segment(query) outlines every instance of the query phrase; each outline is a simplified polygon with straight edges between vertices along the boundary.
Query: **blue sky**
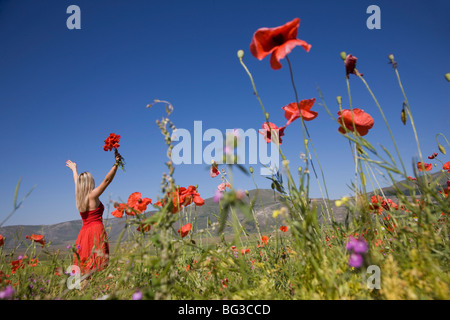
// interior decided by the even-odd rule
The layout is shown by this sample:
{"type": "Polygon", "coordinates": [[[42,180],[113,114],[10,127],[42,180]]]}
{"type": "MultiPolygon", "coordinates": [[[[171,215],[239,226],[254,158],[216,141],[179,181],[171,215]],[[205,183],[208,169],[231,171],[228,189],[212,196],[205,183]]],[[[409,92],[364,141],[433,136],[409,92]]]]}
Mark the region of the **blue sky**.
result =
{"type": "MultiPolygon", "coordinates": [[[[324,171],[330,198],[335,199],[350,193],[347,186],[353,179],[353,161],[347,140],[337,132],[338,128],[320,103],[317,87],[322,90],[327,105],[335,116],[337,112],[336,96],[342,96],[344,107],[349,107],[344,67],[338,53],[345,51],[358,57],[357,69],[364,75],[383,108],[397,142],[408,172],[412,174],[412,159],[418,155],[410,123],[405,126],[399,121],[403,97],[386,55],[391,53],[395,56],[416,124],[424,157],[436,151],[435,135],[440,132],[450,136],[450,85],[443,76],[450,71],[450,49],[448,21],[450,6],[448,1],[293,1],[179,1],[80,1],[14,1],[2,0],[0,4],[0,91],[2,154],[0,161],[0,221],[12,211],[15,184],[23,176],[19,199],[34,185],[38,185],[17,212],[6,224],[49,224],[78,219],[71,171],[64,165],[67,158],[77,163],[79,172],[90,171],[98,183],[107,173],[114,161],[113,154],[102,150],[103,140],[112,132],[122,135],[120,151],[127,162],[126,172],[118,171],[114,181],[101,198],[102,202],[125,200],[135,190],[155,200],[160,194],[161,174],[165,171],[165,145],[155,121],[165,115],[162,105],[147,110],[146,105],[157,99],[170,101],[175,109],[171,119],[177,127],[193,131],[194,121],[202,121],[204,129],[260,128],[264,119],[248,78],[235,55],[240,48],[245,51],[244,61],[253,74],[258,90],[272,122],[282,126],[286,121],[281,107],[294,101],[287,63],[282,59],[282,70],[271,70],[268,57],[260,62],[249,53],[249,46],[253,34],[258,28],[279,26],[297,17],[301,19],[298,37],[313,46],[308,54],[299,46],[289,54],[300,99],[318,98],[313,108],[320,115],[307,125],[324,171]],[[68,30],[66,8],[73,3],[81,8],[81,30],[68,30]],[[366,8],[373,3],[381,8],[381,30],[368,30],[366,8]]],[[[376,124],[366,137],[374,145],[384,145],[394,154],[390,137],[377,108],[361,81],[352,75],[350,81],[353,105],[371,114],[376,124]]],[[[220,180],[211,178],[206,164],[177,166],[174,177],[180,186],[199,185],[199,192],[205,198],[211,197],[220,180]]],[[[296,121],[286,129],[282,147],[294,168],[300,164],[299,155],[303,148],[300,122],[296,121]]],[[[236,171],[236,188],[254,189],[253,181],[236,171]]],[[[259,188],[270,188],[270,182],[263,177],[255,176],[259,188]]],[[[313,175],[311,181],[311,197],[321,197],[313,175]]]]}

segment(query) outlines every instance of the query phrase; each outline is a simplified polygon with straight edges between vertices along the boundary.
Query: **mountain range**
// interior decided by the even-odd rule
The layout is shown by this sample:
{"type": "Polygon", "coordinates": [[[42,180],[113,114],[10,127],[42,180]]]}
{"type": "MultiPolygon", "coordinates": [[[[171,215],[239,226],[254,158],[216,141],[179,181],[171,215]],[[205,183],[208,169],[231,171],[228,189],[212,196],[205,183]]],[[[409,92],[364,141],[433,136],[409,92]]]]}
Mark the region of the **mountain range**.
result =
{"type": "MultiPolygon", "coordinates": [[[[60,248],[74,244],[83,222],[79,219],[50,225],[19,225],[7,226],[0,228],[0,233],[5,239],[5,248],[10,248],[18,246],[21,242],[25,240],[26,235],[37,234],[43,234],[47,242],[50,242],[52,248],[60,248]]],[[[253,208],[262,232],[271,232],[277,222],[272,217],[272,212],[276,209],[280,209],[283,205],[280,194],[270,189],[256,189],[248,192],[247,202],[251,199],[255,199],[253,208]]],[[[188,219],[197,230],[203,229],[207,227],[209,222],[216,222],[220,213],[218,204],[214,202],[213,198],[207,198],[203,206],[197,207],[193,205],[187,207],[182,214],[182,222],[174,224],[175,231],[188,219]]],[[[124,235],[123,240],[129,239],[136,228],[136,226],[126,224],[128,218],[127,214],[121,219],[113,217],[110,213],[105,210],[103,217],[103,221],[108,234],[108,238],[110,242],[115,242],[125,227],[129,229],[124,235]]],[[[405,195],[409,195],[409,187],[414,186],[415,182],[407,180],[403,180],[398,182],[391,186],[387,187],[381,189],[386,197],[390,197],[395,202],[395,189],[400,189],[405,195]]],[[[329,200],[327,203],[336,221],[341,222],[345,220],[347,213],[345,207],[337,207],[334,201],[329,200]]],[[[442,188],[447,188],[446,182],[448,178],[441,171],[430,175],[432,179],[442,188]]],[[[311,199],[311,203],[316,203],[319,221],[323,221],[322,217],[322,213],[325,207],[325,200],[321,199],[311,199]]],[[[255,232],[256,228],[254,222],[245,220],[244,215],[239,215],[241,223],[245,225],[246,230],[250,233],[255,232]]],[[[154,212],[150,211],[145,215],[150,215],[154,212]]],[[[368,193],[369,196],[374,193],[368,193]]]]}

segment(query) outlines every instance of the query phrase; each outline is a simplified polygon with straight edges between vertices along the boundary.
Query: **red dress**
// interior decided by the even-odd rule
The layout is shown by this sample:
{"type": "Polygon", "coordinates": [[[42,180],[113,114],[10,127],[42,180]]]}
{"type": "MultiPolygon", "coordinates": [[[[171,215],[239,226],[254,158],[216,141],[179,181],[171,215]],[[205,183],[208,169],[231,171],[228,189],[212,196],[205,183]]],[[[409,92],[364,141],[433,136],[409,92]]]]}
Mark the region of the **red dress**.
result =
{"type": "Polygon", "coordinates": [[[102,216],[105,209],[101,201],[99,206],[97,209],[80,213],[83,224],[76,241],[77,254],[74,253],[73,264],[79,266],[81,269],[82,275],[92,270],[101,270],[108,264],[109,258],[109,246],[106,232],[102,220],[102,216]]]}

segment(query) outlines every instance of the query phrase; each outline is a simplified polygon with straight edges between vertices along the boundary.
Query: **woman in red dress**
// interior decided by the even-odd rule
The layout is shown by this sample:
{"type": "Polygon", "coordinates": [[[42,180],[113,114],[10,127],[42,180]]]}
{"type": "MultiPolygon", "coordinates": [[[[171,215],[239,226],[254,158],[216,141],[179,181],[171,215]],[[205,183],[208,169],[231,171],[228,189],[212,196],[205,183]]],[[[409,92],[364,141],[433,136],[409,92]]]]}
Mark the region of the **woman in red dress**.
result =
{"type": "Polygon", "coordinates": [[[76,241],[76,253],[74,253],[73,264],[80,267],[82,274],[102,269],[108,264],[109,258],[109,246],[106,232],[103,223],[102,218],[104,207],[99,198],[112,181],[116,173],[119,161],[121,157],[119,153],[116,153],[116,162],[106,176],[99,186],[95,187],[95,182],[92,176],[89,172],[84,172],[78,175],[76,163],[67,160],[66,164],[73,172],[73,176],[75,184],[75,188],[76,204],[81,216],[83,224],[76,241]]]}

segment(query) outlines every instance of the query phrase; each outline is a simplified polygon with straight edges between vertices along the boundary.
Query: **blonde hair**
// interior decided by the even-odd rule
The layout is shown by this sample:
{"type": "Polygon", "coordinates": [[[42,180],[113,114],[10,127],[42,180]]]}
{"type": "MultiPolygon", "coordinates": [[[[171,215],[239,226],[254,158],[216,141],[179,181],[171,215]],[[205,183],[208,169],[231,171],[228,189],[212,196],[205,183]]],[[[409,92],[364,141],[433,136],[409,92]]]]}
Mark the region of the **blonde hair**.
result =
{"type": "Polygon", "coordinates": [[[95,186],[95,182],[93,176],[88,172],[84,172],[80,174],[79,174],[77,183],[76,192],[76,205],[78,209],[80,212],[84,212],[88,211],[89,201],[88,202],[88,197],[89,193],[93,190],[95,186]]]}

